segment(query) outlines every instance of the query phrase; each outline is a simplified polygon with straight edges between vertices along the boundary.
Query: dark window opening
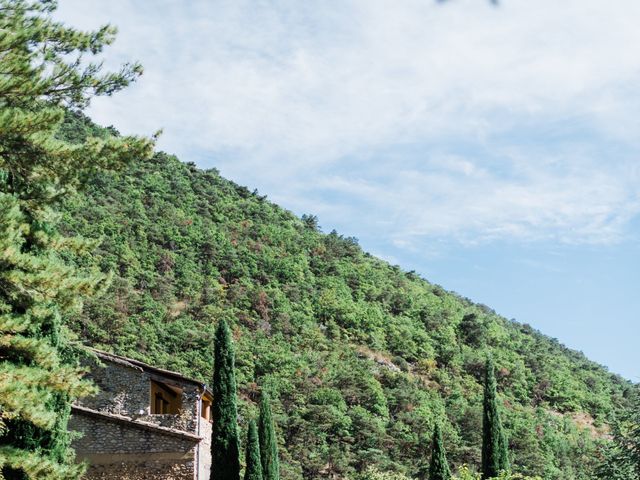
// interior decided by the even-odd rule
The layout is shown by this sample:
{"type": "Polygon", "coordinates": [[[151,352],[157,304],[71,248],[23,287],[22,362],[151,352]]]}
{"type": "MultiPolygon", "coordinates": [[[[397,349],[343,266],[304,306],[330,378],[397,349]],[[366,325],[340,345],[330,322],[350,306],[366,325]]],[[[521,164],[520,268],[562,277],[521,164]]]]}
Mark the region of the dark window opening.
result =
{"type": "Polygon", "coordinates": [[[212,402],[208,399],[203,398],[202,400],[201,407],[201,416],[206,420],[211,420],[211,408],[212,402]]]}
{"type": "Polygon", "coordinates": [[[182,406],[182,390],[176,387],[170,386],[161,382],[155,381],[151,381],[151,414],[178,414],[182,406]]]}

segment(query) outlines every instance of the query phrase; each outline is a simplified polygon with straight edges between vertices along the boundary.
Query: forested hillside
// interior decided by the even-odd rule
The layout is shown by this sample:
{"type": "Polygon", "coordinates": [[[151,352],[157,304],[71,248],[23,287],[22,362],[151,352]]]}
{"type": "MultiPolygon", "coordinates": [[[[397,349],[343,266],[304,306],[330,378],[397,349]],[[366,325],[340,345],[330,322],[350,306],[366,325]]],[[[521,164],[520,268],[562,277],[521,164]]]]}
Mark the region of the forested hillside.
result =
{"type": "MultiPolygon", "coordinates": [[[[248,411],[255,412],[259,389],[266,389],[273,398],[284,479],[345,478],[369,465],[417,476],[427,468],[433,424],[442,420],[445,446],[452,465],[479,464],[482,429],[482,377],[485,360],[490,353],[496,362],[503,418],[516,471],[549,479],[592,479],[600,444],[607,441],[607,418],[624,403],[631,384],[528,326],[508,321],[491,310],[365,253],[355,239],[321,232],[313,215],[298,218],[261,195],[221,177],[216,170],[202,170],[159,152],[151,160],[132,164],[123,173],[94,176],[83,194],[70,198],[63,207],[65,232],[100,240],[95,254],[103,268],[115,274],[110,288],[100,299],[90,301],[71,325],[85,344],[132,357],[208,381],[212,374],[212,339],[217,320],[224,318],[232,326],[237,352],[238,381],[241,391],[241,427],[245,430],[248,411]]],[[[95,127],[85,118],[70,115],[61,134],[77,141],[87,134],[112,135],[114,131],[95,127]]]]}

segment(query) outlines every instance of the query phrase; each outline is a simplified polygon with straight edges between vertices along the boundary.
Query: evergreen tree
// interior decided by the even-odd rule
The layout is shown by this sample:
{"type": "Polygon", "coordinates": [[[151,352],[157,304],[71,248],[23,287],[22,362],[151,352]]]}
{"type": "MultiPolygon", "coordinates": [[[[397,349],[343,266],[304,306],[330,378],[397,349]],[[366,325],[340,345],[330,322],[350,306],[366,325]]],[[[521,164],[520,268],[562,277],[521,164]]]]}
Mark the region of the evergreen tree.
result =
{"type": "Polygon", "coordinates": [[[279,480],[279,463],[277,443],[275,433],[269,397],[267,393],[263,392],[261,398],[259,420],[259,437],[263,476],[265,480],[279,480]]]}
{"type": "MultiPolygon", "coordinates": [[[[629,434],[628,435],[626,445],[630,452],[630,462],[637,478],[640,479],[640,388],[636,385],[631,395],[632,396],[631,407],[626,416],[629,434]]],[[[626,442],[619,442],[623,444],[626,442]]]]}
{"type": "Polygon", "coordinates": [[[602,455],[600,462],[596,469],[597,478],[603,480],[627,480],[640,478],[635,471],[628,452],[620,448],[618,441],[614,439],[613,443],[603,448],[602,455]]]}
{"type": "Polygon", "coordinates": [[[482,456],[482,461],[481,470],[483,479],[487,479],[493,477],[497,477],[500,473],[509,469],[508,450],[506,439],[502,426],[498,410],[497,392],[494,363],[490,358],[486,363],[484,395],[483,433],[482,456]]]}
{"type": "Polygon", "coordinates": [[[244,480],[262,480],[263,478],[260,454],[260,448],[256,424],[254,420],[250,420],[247,433],[246,454],[246,466],[244,480]]]}
{"type": "Polygon", "coordinates": [[[212,434],[211,449],[212,455],[211,480],[239,480],[240,474],[239,446],[237,420],[237,398],[235,372],[235,364],[231,333],[225,320],[221,320],[215,332],[214,363],[214,372],[212,386],[213,399],[212,412],[213,429],[212,434]]]}
{"type": "Polygon", "coordinates": [[[598,478],[605,480],[640,479],[640,391],[637,387],[630,392],[630,404],[627,409],[623,411],[612,425],[612,442],[604,447],[602,461],[597,470],[598,478]]]}
{"type": "Polygon", "coordinates": [[[451,480],[451,472],[446,458],[446,454],[444,448],[441,430],[439,424],[436,424],[434,429],[432,447],[432,453],[429,471],[429,480],[451,480]]]}
{"type": "Polygon", "coordinates": [[[76,398],[93,390],[92,386],[81,378],[82,371],[77,367],[77,353],[70,342],[70,334],[64,324],[66,318],[80,308],[83,298],[96,293],[106,285],[108,277],[97,270],[89,254],[92,244],[77,238],[66,238],[57,230],[58,216],[56,210],[61,199],[82,185],[88,174],[101,169],[120,167],[134,158],[149,156],[153,141],[131,137],[88,138],[72,144],[59,139],[59,131],[66,112],[85,108],[94,95],[108,95],[127,85],[141,73],[140,65],[125,65],[120,72],[102,74],[100,65],[86,62],[84,56],[98,53],[114,40],[115,29],[107,25],[94,32],[80,32],[53,20],[50,14],[57,8],[54,0],[0,0],[0,63],[3,67],[0,82],[0,479],[70,479],[79,477],[83,467],[74,464],[67,427],[70,404],[76,398]],[[80,256],[82,267],[65,260],[71,255],[80,256]]]}

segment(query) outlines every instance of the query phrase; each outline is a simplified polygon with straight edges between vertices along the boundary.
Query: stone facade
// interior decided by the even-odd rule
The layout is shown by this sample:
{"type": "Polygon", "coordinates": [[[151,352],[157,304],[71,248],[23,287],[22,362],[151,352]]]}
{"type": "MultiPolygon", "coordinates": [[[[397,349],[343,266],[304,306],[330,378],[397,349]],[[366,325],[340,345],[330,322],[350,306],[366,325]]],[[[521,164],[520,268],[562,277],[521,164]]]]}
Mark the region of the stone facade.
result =
{"type": "Polygon", "coordinates": [[[203,480],[208,480],[212,461],[211,450],[212,424],[208,422],[202,422],[200,433],[203,439],[199,444],[198,456],[199,460],[198,464],[199,466],[198,477],[196,478],[203,480]]]}
{"type": "Polygon", "coordinates": [[[211,462],[211,425],[208,416],[211,394],[203,383],[134,360],[101,352],[94,351],[98,359],[90,364],[90,378],[101,388],[97,395],[83,399],[73,406],[69,429],[80,433],[81,437],[75,440],[73,445],[79,460],[88,462],[89,466],[84,478],[88,480],[136,480],[147,479],[170,480],[208,480],[211,462]]]}

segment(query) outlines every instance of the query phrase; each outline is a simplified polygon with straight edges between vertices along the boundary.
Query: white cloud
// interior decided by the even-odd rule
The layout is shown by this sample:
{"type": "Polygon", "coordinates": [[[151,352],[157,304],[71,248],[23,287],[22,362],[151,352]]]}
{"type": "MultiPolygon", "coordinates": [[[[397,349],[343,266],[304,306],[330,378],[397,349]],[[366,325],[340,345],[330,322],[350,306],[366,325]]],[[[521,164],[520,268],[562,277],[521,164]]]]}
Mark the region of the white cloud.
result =
{"type": "Polygon", "coordinates": [[[637,171],[632,178],[627,171],[599,169],[595,161],[587,163],[582,159],[569,166],[562,164],[567,173],[560,175],[554,171],[519,166],[517,161],[510,164],[514,171],[511,178],[505,178],[485,170],[451,170],[452,162],[446,158],[438,169],[436,160],[427,163],[428,167],[423,170],[407,169],[398,166],[393,175],[381,182],[359,179],[331,178],[318,182],[317,187],[328,189],[336,194],[358,199],[369,207],[360,213],[360,223],[372,223],[379,217],[395,220],[388,230],[396,246],[407,247],[425,237],[449,237],[464,243],[474,243],[504,238],[523,240],[555,240],[584,243],[608,243],[621,240],[626,222],[639,211],[639,198],[635,188],[640,180],[637,171]]]}
{"type": "Polygon", "coordinates": [[[99,122],[116,124],[122,131],[147,133],[166,128],[160,146],[186,160],[193,157],[214,159],[212,163],[233,179],[258,187],[288,208],[320,214],[322,224],[353,223],[362,231],[385,224],[390,242],[407,246],[426,236],[451,238],[464,242],[510,239],[599,243],[619,241],[626,233],[628,221],[640,212],[638,157],[640,59],[634,47],[640,43],[640,2],[629,0],[606,2],[599,0],[504,0],[498,9],[481,0],[461,0],[443,4],[421,0],[401,2],[366,0],[348,2],[162,1],[114,1],[60,0],[60,16],[71,23],[88,28],[112,20],[122,32],[110,54],[115,60],[140,59],[147,69],[139,84],[111,99],[95,101],[92,114],[99,122]]]}

